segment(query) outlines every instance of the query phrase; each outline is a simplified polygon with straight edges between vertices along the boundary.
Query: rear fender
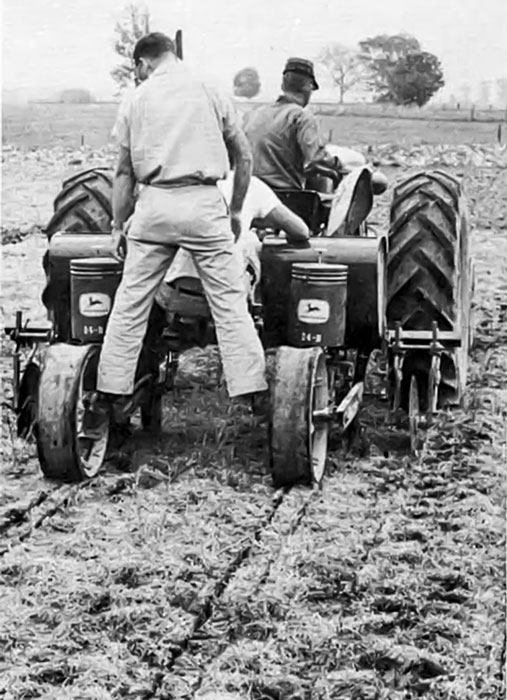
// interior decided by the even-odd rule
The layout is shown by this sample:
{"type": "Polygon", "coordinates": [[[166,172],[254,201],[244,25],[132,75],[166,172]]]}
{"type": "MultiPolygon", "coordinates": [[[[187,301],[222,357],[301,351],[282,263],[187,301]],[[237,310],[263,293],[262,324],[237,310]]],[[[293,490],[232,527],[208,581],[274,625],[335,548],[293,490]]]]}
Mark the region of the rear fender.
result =
{"type": "Polygon", "coordinates": [[[49,242],[48,248],[43,258],[42,264],[46,277],[46,285],[42,294],[42,301],[48,312],[48,317],[54,325],[56,334],[59,340],[66,341],[70,338],[71,308],[70,299],[70,261],[77,258],[107,257],[111,256],[111,235],[107,233],[68,233],[63,231],[54,233],[49,242]]]}

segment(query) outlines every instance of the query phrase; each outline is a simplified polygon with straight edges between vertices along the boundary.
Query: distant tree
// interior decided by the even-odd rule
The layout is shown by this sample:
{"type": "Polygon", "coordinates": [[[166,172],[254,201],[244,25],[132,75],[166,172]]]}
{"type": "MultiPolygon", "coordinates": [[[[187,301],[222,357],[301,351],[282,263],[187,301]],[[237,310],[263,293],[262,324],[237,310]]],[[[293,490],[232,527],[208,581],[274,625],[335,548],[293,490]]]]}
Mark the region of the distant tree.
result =
{"type": "Polygon", "coordinates": [[[358,50],[343,45],[335,42],[329,44],[324,47],[318,57],[318,61],[328,72],[334,85],[336,85],[339,91],[339,101],[341,105],[344,101],[345,94],[355,86],[363,81],[365,76],[365,68],[364,61],[362,61],[358,50]]]}
{"type": "Polygon", "coordinates": [[[260,77],[256,69],[251,67],[247,67],[237,72],[233,79],[234,95],[240,97],[252,98],[259,94],[261,87],[260,77]]]}
{"type": "Polygon", "coordinates": [[[60,92],[58,97],[58,101],[62,103],[73,104],[87,104],[95,102],[95,98],[93,96],[90,91],[83,89],[74,88],[76,89],[67,89],[60,92]]]}
{"type": "Polygon", "coordinates": [[[134,4],[129,4],[124,8],[121,19],[117,22],[114,30],[116,35],[114,46],[115,51],[122,59],[121,63],[116,66],[111,72],[112,77],[118,86],[118,93],[135,82],[135,65],[133,59],[133,50],[137,41],[143,36],[149,32],[150,15],[148,10],[134,4]]]}
{"type": "Polygon", "coordinates": [[[375,93],[379,102],[391,102],[397,104],[417,104],[422,107],[444,84],[443,74],[439,59],[434,55],[421,49],[420,43],[415,37],[403,34],[398,35],[378,35],[360,42],[361,58],[368,72],[367,82],[375,93]]]}
{"type": "Polygon", "coordinates": [[[388,101],[392,92],[391,88],[392,74],[397,63],[409,53],[420,51],[421,47],[417,39],[409,35],[384,35],[375,36],[359,42],[361,60],[368,72],[367,83],[381,101],[388,101]]]}
{"type": "Polygon", "coordinates": [[[410,53],[399,61],[392,74],[391,91],[392,101],[400,105],[416,104],[421,108],[444,84],[443,74],[438,57],[428,52],[421,51],[416,53],[410,53]]]}

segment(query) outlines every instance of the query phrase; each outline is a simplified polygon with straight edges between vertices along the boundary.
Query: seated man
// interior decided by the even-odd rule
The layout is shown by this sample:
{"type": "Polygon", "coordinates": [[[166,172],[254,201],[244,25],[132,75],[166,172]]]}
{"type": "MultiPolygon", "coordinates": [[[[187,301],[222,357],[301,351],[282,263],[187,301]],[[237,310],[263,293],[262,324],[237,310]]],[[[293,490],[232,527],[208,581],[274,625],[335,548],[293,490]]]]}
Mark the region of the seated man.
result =
{"type": "Polygon", "coordinates": [[[312,93],[319,87],[315,79],[313,63],[304,59],[292,58],[287,61],[283,74],[282,94],[275,103],[253,110],[246,115],[243,128],[252,149],[254,163],[253,174],[274,189],[303,189],[305,182],[305,169],[312,162],[317,160],[336,168],[338,164],[337,158],[327,153],[315,117],[305,108],[308,104],[312,93]]]}
{"type": "MultiPolygon", "coordinates": [[[[255,233],[250,230],[253,222],[257,219],[262,226],[285,231],[289,243],[302,246],[308,245],[309,231],[303,220],[283,205],[269,187],[256,177],[252,177],[243,205],[242,214],[242,231],[237,244],[241,249],[246,270],[250,272],[256,285],[260,278],[260,250],[261,244],[255,233]]],[[[198,278],[197,271],[188,252],[180,248],[176,254],[172,263],[164,279],[165,284],[169,284],[179,278],[186,277],[198,278]]],[[[218,181],[217,185],[228,205],[232,195],[233,175],[231,171],[226,179],[218,181]]]]}

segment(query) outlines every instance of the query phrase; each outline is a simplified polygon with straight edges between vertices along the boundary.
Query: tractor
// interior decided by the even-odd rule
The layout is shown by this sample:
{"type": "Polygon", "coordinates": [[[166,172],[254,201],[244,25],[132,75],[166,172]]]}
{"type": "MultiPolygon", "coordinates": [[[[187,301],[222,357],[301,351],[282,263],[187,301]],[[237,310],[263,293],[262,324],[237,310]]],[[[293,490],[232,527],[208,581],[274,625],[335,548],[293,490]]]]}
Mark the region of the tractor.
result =
{"type": "MultiPolygon", "coordinates": [[[[462,403],[465,393],[468,354],[472,338],[470,319],[473,285],[473,269],[469,254],[466,204],[459,181],[438,169],[409,176],[394,188],[388,232],[371,230],[368,220],[375,196],[385,190],[388,181],[357,152],[329,145],[341,164],[336,171],[317,163],[309,168],[306,189],[276,192],[282,202],[305,220],[312,234],[307,248],[291,246],[280,231],[258,231],[262,239],[260,279],[250,308],[265,349],[274,355],[268,436],[271,474],[276,487],[289,487],[296,483],[320,483],[324,477],[330,429],[345,436],[355,423],[363,398],[366,367],[373,352],[381,355],[384,364],[389,410],[407,415],[412,447],[417,447],[419,425],[429,421],[438,410],[462,403]]],[[[123,267],[110,255],[112,177],[106,168],[92,168],[67,179],[54,202],[54,213],[47,226],[48,248],[43,262],[48,282],[42,296],[51,324],[46,328],[25,327],[21,312],[16,313],[16,323],[4,330],[14,343],[14,405],[19,436],[34,435],[42,471],[47,477],[74,481],[96,476],[105,459],[114,420],[108,417],[98,435],[89,436],[83,429],[83,415],[95,387],[101,342],[123,267]]],[[[154,304],[140,356],[131,412],[140,409],[142,428],[154,431],[160,429],[163,393],[172,389],[179,353],[188,348],[216,343],[211,315],[199,279],[181,278],[162,288],[154,304]]]]}

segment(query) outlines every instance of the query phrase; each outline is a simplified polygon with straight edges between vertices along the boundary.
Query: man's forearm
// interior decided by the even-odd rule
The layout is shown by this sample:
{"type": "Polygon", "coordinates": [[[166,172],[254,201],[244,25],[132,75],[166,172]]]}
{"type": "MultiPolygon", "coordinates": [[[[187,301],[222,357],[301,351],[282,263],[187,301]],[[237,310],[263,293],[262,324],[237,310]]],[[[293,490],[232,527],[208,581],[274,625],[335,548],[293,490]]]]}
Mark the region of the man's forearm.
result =
{"type": "Polygon", "coordinates": [[[135,178],[132,176],[124,173],[115,175],[113,183],[113,195],[112,200],[113,218],[116,225],[120,227],[128,220],[134,209],[134,200],[135,178]]]}
{"type": "Polygon", "coordinates": [[[122,227],[134,210],[134,194],[136,181],[128,152],[123,151],[120,155],[113,182],[112,206],[113,212],[113,219],[117,227],[122,227]]]}
{"type": "Polygon", "coordinates": [[[240,212],[249,186],[253,167],[253,158],[250,145],[243,131],[235,125],[224,133],[224,138],[232,163],[234,170],[233,189],[230,204],[230,208],[231,212],[240,212]]]}
{"type": "Polygon", "coordinates": [[[253,162],[251,155],[243,153],[235,163],[234,177],[233,182],[233,188],[230,205],[230,210],[236,212],[241,211],[245,197],[249,187],[251,178],[253,162]]]}

